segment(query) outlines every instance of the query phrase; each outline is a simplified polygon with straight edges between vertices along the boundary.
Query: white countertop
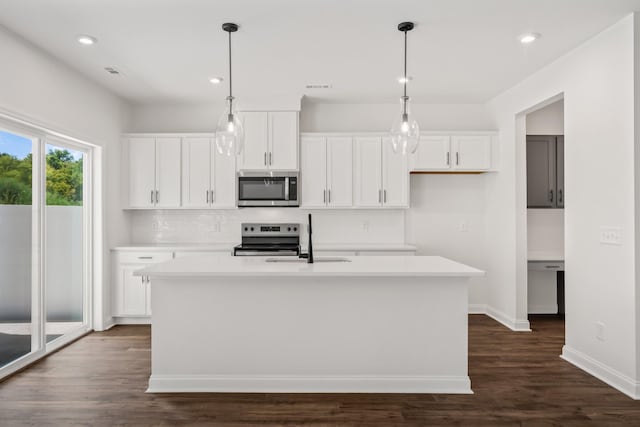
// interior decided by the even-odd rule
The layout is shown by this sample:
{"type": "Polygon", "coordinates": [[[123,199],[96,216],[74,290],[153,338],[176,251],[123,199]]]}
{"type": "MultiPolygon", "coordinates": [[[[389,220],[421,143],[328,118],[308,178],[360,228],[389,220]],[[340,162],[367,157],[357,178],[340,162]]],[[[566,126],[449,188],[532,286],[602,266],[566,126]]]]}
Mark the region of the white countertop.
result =
{"type": "Polygon", "coordinates": [[[352,262],[319,262],[312,264],[292,262],[267,262],[268,257],[229,257],[200,256],[180,258],[154,265],[134,272],[135,275],[154,277],[224,277],[280,276],[349,277],[408,277],[475,277],[485,275],[484,271],[438,256],[383,256],[345,257],[352,262]]]}
{"type": "Polygon", "coordinates": [[[557,262],[564,261],[564,254],[560,252],[552,251],[528,251],[528,261],[546,261],[557,262]]]}
{"type": "MultiPolygon", "coordinates": [[[[231,243],[209,244],[135,244],[127,246],[120,246],[112,248],[113,251],[221,251],[231,251],[236,244],[231,243]]],[[[416,246],[405,244],[366,243],[360,244],[356,243],[350,244],[334,244],[330,243],[326,244],[314,244],[314,251],[414,251],[418,250],[416,246]]],[[[306,251],[306,245],[302,244],[303,251],[306,251]]]]}
{"type": "Polygon", "coordinates": [[[172,244],[162,243],[160,244],[135,244],[127,246],[120,246],[110,249],[113,251],[217,251],[215,252],[231,251],[235,245],[230,243],[212,244],[172,244]]]}

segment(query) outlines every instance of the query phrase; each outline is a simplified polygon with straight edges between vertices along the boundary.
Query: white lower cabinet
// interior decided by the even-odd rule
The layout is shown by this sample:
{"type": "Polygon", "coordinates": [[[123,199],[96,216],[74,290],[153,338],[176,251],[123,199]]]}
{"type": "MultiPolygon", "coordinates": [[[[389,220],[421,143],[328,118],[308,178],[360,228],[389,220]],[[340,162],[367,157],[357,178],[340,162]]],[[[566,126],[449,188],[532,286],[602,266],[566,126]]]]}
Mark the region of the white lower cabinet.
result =
{"type": "Polygon", "coordinates": [[[113,277],[112,281],[113,287],[112,299],[113,317],[146,317],[151,315],[150,302],[150,279],[146,276],[134,276],[135,272],[152,264],[167,261],[173,258],[173,253],[169,251],[165,252],[135,252],[124,251],[113,253],[113,277]]]}
{"type": "Polygon", "coordinates": [[[117,323],[128,323],[136,321],[147,322],[151,314],[151,291],[152,285],[149,276],[139,276],[133,275],[136,271],[154,264],[177,258],[212,255],[221,256],[232,256],[231,249],[225,250],[196,250],[172,251],[168,246],[165,250],[149,251],[113,250],[112,255],[112,315],[117,319],[117,323]]]}

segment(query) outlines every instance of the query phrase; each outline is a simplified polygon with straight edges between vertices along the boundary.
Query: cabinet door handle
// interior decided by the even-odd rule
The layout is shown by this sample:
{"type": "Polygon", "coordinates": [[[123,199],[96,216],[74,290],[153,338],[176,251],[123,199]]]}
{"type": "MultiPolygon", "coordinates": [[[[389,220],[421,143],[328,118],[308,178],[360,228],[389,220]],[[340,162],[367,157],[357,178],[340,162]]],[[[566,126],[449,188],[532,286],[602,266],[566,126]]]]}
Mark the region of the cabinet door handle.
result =
{"type": "Polygon", "coordinates": [[[209,204],[209,190],[207,190],[206,193],[206,203],[209,204]]]}
{"type": "Polygon", "coordinates": [[[558,189],[558,201],[559,203],[563,203],[563,192],[561,188],[559,191],[558,189]]]}
{"type": "Polygon", "coordinates": [[[154,202],[154,197],[153,199],[154,192],[155,191],[151,190],[150,201],[152,205],[154,202]]]}
{"type": "Polygon", "coordinates": [[[157,189],[155,192],[155,198],[156,204],[159,203],[159,192],[157,189]]]}
{"type": "Polygon", "coordinates": [[[331,203],[331,189],[329,189],[328,192],[328,203],[331,203]]]}
{"type": "Polygon", "coordinates": [[[550,190],[549,195],[549,201],[552,202],[553,202],[554,199],[553,190],[550,190]]]}
{"type": "Polygon", "coordinates": [[[385,190],[387,189],[383,190],[383,202],[386,203],[387,201],[387,190],[385,190]]]}
{"type": "Polygon", "coordinates": [[[138,259],[153,259],[153,256],[139,256],[138,259]]]}
{"type": "Polygon", "coordinates": [[[447,152],[446,155],[446,165],[449,166],[450,164],[450,152],[447,152]]]}
{"type": "Polygon", "coordinates": [[[327,199],[326,195],[327,197],[326,193],[327,191],[325,188],[323,191],[323,203],[325,203],[326,205],[327,200],[325,199],[327,199]]]}
{"type": "Polygon", "coordinates": [[[459,152],[456,152],[456,165],[459,165],[459,161],[460,157],[459,152]]]}
{"type": "Polygon", "coordinates": [[[548,265],[546,266],[545,267],[545,268],[550,269],[558,269],[561,267],[558,265],[548,265]]]}
{"type": "Polygon", "coordinates": [[[212,189],[211,191],[211,195],[210,197],[211,203],[214,203],[215,199],[215,193],[212,189]]]}
{"type": "Polygon", "coordinates": [[[272,152],[269,152],[269,165],[272,165],[272,152]]]}
{"type": "Polygon", "coordinates": [[[264,164],[266,167],[267,163],[267,152],[264,152],[264,164]]]}
{"type": "Polygon", "coordinates": [[[381,203],[382,203],[382,190],[379,189],[378,194],[379,198],[378,196],[378,202],[381,203]]]}

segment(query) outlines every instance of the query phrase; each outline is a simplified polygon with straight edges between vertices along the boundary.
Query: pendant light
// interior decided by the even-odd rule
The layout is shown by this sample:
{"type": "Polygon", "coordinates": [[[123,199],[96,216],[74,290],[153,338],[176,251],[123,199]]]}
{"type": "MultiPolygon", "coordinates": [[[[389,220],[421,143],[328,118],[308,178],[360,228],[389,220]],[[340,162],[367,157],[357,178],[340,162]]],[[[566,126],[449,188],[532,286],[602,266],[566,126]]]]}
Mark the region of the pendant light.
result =
{"type": "Polygon", "coordinates": [[[238,31],[238,25],[233,23],[224,23],[221,28],[228,33],[229,47],[228,46],[229,60],[229,95],[226,99],[226,105],[225,110],[218,122],[215,135],[216,147],[219,153],[229,156],[241,154],[244,146],[244,134],[242,125],[237,113],[232,90],[232,66],[231,43],[231,33],[238,31]]]}
{"type": "Polygon", "coordinates": [[[417,150],[419,139],[419,128],[418,124],[411,114],[410,109],[410,99],[407,95],[407,83],[409,80],[407,73],[407,32],[412,30],[415,25],[411,22],[403,22],[398,25],[398,30],[404,33],[404,72],[402,81],[404,89],[401,99],[401,110],[393,124],[391,130],[391,140],[393,151],[401,154],[413,153],[417,150]]]}

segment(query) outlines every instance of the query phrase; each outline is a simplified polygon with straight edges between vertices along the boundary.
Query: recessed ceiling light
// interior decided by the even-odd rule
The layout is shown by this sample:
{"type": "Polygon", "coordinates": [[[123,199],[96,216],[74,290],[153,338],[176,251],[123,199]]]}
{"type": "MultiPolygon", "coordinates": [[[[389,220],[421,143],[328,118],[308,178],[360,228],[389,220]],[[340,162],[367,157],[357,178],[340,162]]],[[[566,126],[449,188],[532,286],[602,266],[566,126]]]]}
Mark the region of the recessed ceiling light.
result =
{"type": "Polygon", "coordinates": [[[524,44],[528,44],[533,42],[542,36],[538,33],[527,33],[519,36],[519,38],[520,42],[524,44]]]}
{"type": "Polygon", "coordinates": [[[97,39],[91,36],[85,35],[81,35],[77,37],[77,40],[80,44],[85,45],[92,45],[96,43],[97,43],[97,39]]]}
{"type": "Polygon", "coordinates": [[[221,77],[213,77],[208,80],[213,84],[220,84],[224,79],[221,77]]]}
{"type": "Polygon", "coordinates": [[[413,80],[413,77],[411,76],[407,76],[406,78],[403,76],[401,76],[397,79],[400,84],[402,84],[407,83],[413,80]]]}

